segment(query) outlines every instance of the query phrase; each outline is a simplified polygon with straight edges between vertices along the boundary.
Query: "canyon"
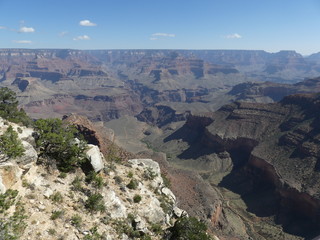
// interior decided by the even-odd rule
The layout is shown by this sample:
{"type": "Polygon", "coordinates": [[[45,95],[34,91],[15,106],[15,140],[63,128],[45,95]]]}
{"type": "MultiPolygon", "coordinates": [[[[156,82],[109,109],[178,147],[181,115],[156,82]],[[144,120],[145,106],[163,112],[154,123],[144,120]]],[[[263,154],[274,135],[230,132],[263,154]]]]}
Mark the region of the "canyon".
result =
{"type": "MultiPolygon", "coordinates": [[[[262,51],[230,50],[104,50],[40,49],[0,49],[0,85],[8,87],[15,91],[21,107],[34,119],[51,117],[66,118],[76,123],[80,121],[83,126],[89,123],[69,114],[74,113],[85,116],[101,127],[99,131],[109,131],[110,139],[100,139],[98,143],[112,141],[133,153],[122,152],[125,159],[134,156],[155,159],[172,183],[170,188],[177,197],[179,207],[207,222],[211,231],[221,239],[311,239],[318,235],[320,202],[319,197],[319,134],[318,123],[320,80],[320,62],[318,54],[305,57],[294,51],[281,51],[275,54],[262,51]]],[[[102,152],[109,146],[102,146],[102,152]]]]}

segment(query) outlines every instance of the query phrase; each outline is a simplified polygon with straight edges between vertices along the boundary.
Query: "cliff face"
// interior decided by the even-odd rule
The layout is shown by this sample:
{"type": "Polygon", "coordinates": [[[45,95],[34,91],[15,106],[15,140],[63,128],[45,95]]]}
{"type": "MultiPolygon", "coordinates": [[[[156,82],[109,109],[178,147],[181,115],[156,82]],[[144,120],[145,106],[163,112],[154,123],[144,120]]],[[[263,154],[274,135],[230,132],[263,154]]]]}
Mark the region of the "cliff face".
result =
{"type": "Polygon", "coordinates": [[[144,108],[144,109],[140,114],[136,116],[139,121],[147,122],[147,123],[151,125],[155,125],[161,128],[162,127],[172,122],[185,121],[188,115],[188,113],[178,113],[170,107],[158,105],[154,107],[144,108]]]}
{"type": "Polygon", "coordinates": [[[245,224],[246,234],[256,239],[262,236],[269,235],[268,239],[286,239],[290,236],[279,235],[287,233],[291,236],[311,238],[319,235],[320,187],[319,175],[320,129],[318,125],[320,117],[319,94],[299,94],[286,97],[279,103],[265,104],[238,102],[223,106],[217,112],[200,115],[190,115],[184,126],[164,139],[163,151],[177,155],[174,161],[177,166],[181,165],[183,169],[187,168],[199,173],[204,179],[212,184],[212,188],[221,193],[222,212],[217,208],[207,215],[207,219],[213,217],[212,225],[214,229],[222,229],[221,236],[223,236],[228,232],[234,236],[228,226],[237,229],[241,224],[245,224]],[[234,219],[234,213],[244,221],[236,223],[227,220],[234,219]],[[275,226],[280,225],[281,229],[280,234],[275,226]],[[239,194],[240,204],[234,194],[239,194]],[[270,233],[270,228],[274,228],[274,235],[270,233]],[[272,222],[276,225],[267,227],[265,227],[272,222]],[[225,204],[226,199],[230,199],[230,203],[225,204]],[[252,227],[260,230],[252,231],[252,227]],[[240,208],[243,203],[245,208],[240,208]],[[176,143],[176,148],[172,147],[176,143]],[[261,221],[258,225],[257,221],[261,221]]]}
{"type": "Polygon", "coordinates": [[[228,92],[228,94],[234,97],[238,101],[254,102],[261,103],[268,103],[277,102],[281,100],[286,96],[293,94],[300,93],[310,93],[314,92],[315,93],[320,91],[320,78],[314,78],[312,79],[307,79],[301,82],[294,84],[284,84],[268,82],[259,83],[257,82],[248,82],[239,84],[233,87],[231,91],[228,92]]]}

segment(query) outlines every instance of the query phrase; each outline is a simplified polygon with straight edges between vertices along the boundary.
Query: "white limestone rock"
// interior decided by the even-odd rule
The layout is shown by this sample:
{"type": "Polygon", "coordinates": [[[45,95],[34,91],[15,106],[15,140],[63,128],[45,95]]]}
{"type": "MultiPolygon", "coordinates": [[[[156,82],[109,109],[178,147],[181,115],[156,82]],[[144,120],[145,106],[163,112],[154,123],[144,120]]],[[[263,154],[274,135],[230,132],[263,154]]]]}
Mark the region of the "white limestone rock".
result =
{"type": "Polygon", "coordinates": [[[147,233],[149,232],[147,228],[146,223],[140,216],[137,216],[134,220],[134,224],[135,230],[136,230],[140,232],[147,233]]]}
{"type": "Polygon", "coordinates": [[[86,154],[95,172],[99,172],[100,171],[104,168],[104,162],[105,160],[103,155],[100,151],[99,147],[95,145],[89,144],[88,145],[88,149],[86,152],[86,154]]]}
{"type": "Polygon", "coordinates": [[[146,219],[147,219],[148,222],[155,223],[159,223],[163,222],[165,218],[165,214],[160,206],[160,203],[158,199],[156,198],[151,198],[147,201],[143,203],[143,207],[140,207],[138,210],[138,214],[146,219]]]}
{"type": "Polygon", "coordinates": [[[175,196],[169,188],[165,187],[161,189],[161,192],[174,202],[176,201],[176,197],[175,196]]]}
{"type": "Polygon", "coordinates": [[[0,176],[0,194],[1,194],[5,193],[6,189],[5,185],[3,184],[1,174],[0,176]]]}
{"type": "Polygon", "coordinates": [[[114,191],[110,190],[104,193],[105,203],[106,208],[107,208],[111,218],[126,218],[127,216],[127,210],[124,204],[114,191]]]}
{"type": "Polygon", "coordinates": [[[160,169],[159,164],[151,159],[132,159],[128,161],[132,164],[132,167],[137,168],[135,167],[142,166],[146,168],[146,169],[149,168],[156,174],[159,175],[157,176],[161,175],[161,173],[160,169]]]}
{"type": "Polygon", "coordinates": [[[51,198],[49,197],[54,193],[52,189],[48,188],[44,191],[43,195],[47,198],[51,198]]]}
{"type": "Polygon", "coordinates": [[[173,208],[173,212],[175,216],[179,218],[183,217],[188,216],[188,213],[185,211],[181,209],[176,206],[173,208]]]}
{"type": "Polygon", "coordinates": [[[18,164],[24,166],[24,168],[26,167],[30,168],[30,163],[36,162],[38,157],[37,151],[34,148],[31,144],[26,141],[22,141],[22,144],[25,150],[24,154],[20,157],[17,158],[16,161],[18,164]]]}
{"type": "Polygon", "coordinates": [[[1,163],[0,166],[0,192],[3,193],[8,189],[15,185],[16,183],[20,181],[22,174],[23,171],[22,170],[18,165],[13,162],[7,161],[9,162],[1,163]]]}

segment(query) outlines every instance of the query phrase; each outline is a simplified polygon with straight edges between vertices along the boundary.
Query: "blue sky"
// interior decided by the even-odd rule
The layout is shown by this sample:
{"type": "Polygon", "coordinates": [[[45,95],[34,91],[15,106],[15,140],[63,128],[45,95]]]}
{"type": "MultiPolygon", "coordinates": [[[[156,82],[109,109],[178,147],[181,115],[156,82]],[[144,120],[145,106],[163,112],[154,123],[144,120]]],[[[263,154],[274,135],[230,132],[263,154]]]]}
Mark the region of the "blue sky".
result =
{"type": "Polygon", "coordinates": [[[276,52],[280,50],[294,50],[305,55],[320,51],[320,0],[156,0],[0,0],[0,48],[62,48],[85,49],[255,49],[276,52]]]}

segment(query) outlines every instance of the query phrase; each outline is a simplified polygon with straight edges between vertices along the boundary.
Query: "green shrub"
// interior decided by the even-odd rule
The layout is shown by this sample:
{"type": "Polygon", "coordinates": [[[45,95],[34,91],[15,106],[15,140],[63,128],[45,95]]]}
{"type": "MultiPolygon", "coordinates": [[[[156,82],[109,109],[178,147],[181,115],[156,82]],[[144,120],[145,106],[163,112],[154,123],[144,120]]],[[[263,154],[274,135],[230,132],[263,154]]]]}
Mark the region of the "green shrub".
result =
{"type": "Polygon", "coordinates": [[[13,205],[18,194],[18,191],[16,190],[8,189],[4,194],[0,194],[0,213],[4,213],[7,210],[13,205]]]}
{"type": "Polygon", "coordinates": [[[61,193],[60,192],[56,192],[50,196],[50,200],[51,198],[52,202],[57,203],[62,203],[63,201],[63,197],[61,193]]]}
{"type": "Polygon", "coordinates": [[[72,183],[72,190],[79,191],[83,190],[82,189],[82,184],[83,178],[82,178],[78,176],[76,176],[72,182],[71,185],[72,183]]]}
{"type": "Polygon", "coordinates": [[[2,87],[1,89],[0,87],[0,117],[1,117],[11,122],[17,123],[21,123],[27,126],[29,126],[32,122],[32,121],[26,114],[23,109],[18,110],[18,102],[16,98],[16,93],[6,87],[2,87]]]}
{"type": "Polygon", "coordinates": [[[170,188],[171,184],[171,182],[167,176],[163,174],[161,174],[161,176],[163,180],[163,184],[168,188],[170,188]]]}
{"type": "Polygon", "coordinates": [[[130,178],[134,177],[133,176],[133,172],[130,171],[127,176],[130,178]]]}
{"type": "Polygon", "coordinates": [[[119,237],[123,235],[121,234],[125,234],[131,239],[135,239],[140,237],[141,236],[139,232],[139,231],[133,229],[133,227],[125,221],[123,220],[114,220],[113,225],[115,225],[114,228],[119,236],[119,237]]]}
{"type": "Polygon", "coordinates": [[[86,176],[86,180],[89,184],[90,183],[95,187],[101,189],[103,186],[104,185],[103,178],[98,174],[94,171],[92,171],[86,176]]]}
{"type": "Polygon", "coordinates": [[[8,214],[5,212],[4,214],[0,214],[0,220],[1,218],[0,225],[0,239],[13,240],[19,239],[19,238],[23,233],[27,225],[25,221],[27,217],[25,214],[25,210],[21,202],[17,202],[15,206],[15,210],[12,216],[8,217],[8,214]]]}
{"type": "Polygon", "coordinates": [[[151,231],[155,233],[157,235],[159,235],[163,233],[162,227],[161,224],[153,223],[151,225],[151,231]]]}
{"type": "Polygon", "coordinates": [[[132,180],[128,183],[130,184],[127,184],[127,187],[130,189],[137,189],[138,185],[138,184],[137,180],[131,179],[132,180]]]}
{"type": "Polygon", "coordinates": [[[123,181],[123,179],[119,176],[118,175],[114,177],[115,183],[117,184],[121,184],[123,181]]]}
{"type": "Polygon", "coordinates": [[[152,240],[151,236],[148,234],[143,235],[141,238],[140,236],[140,240],[152,240]]]}
{"type": "Polygon", "coordinates": [[[67,177],[67,173],[63,172],[59,172],[61,173],[58,175],[58,177],[63,179],[67,177]]]}
{"type": "Polygon", "coordinates": [[[72,216],[71,220],[71,224],[76,227],[79,228],[80,228],[81,224],[82,224],[82,220],[81,216],[80,216],[76,214],[77,215],[72,216]]]}
{"type": "Polygon", "coordinates": [[[147,168],[144,172],[143,177],[147,180],[152,180],[156,177],[159,176],[151,169],[153,168],[147,168]]]}
{"type": "Polygon", "coordinates": [[[98,231],[97,226],[95,226],[89,230],[89,234],[84,237],[83,239],[86,240],[100,240],[104,239],[103,236],[98,233],[98,231]]]}
{"type": "Polygon", "coordinates": [[[162,208],[165,213],[169,213],[171,212],[173,208],[173,204],[172,202],[166,195],[162,194],[159,199],[160,203],[160,207],[162,208]]]}
{"type": "Polygon", "coordinates": [[[134,195],[133,199],[134,203],[139,203],[142,199],[143,198],[139,195],[138,194],[134,195]]]}
{"type": "Polygon", "coordinates": [[[35,122],[35,129],[37,133],[35,138],[37,147],[41,149],[40,156],[45,156],[45,159],[53,159],[55,160],[60,171],[68,172],[74,168],[80,166],[80,164],[87,160],[84,152],[86,145],[84,141],[79,141],[78,143],[74,140],[79,134],[74,126],[69,125],[65,124],[59,119],[40,119],[35,122]]]}
{"type": "Polygon", "coordinates": [[[54,236],[56,234],[56,230],[52,228],[51,227],[48,231],[48,234],[52,236],[54,236]]]}
{"type": "Polygon", "coordinates": [[[61,216],[65,213],[64,212],[63,210],[55,210],[57,211],[53,211],[51,217],[50,218],[51,220],[55,220],[61,217],[63,217],[61,216]]]}
{"type": "Polygon", "coordinates": [[[89,196],[85,203],[85,207],[91,212],[99,212],[97,211],[103,212],[105,211],[105,207],[102,194],[96,193],[89,196]]]}
{"type": "Polygon", "coordinates": [[[14,157],[12,158],[18,157],[23,155],[25,151],[20,139],[18,137],[18,133],[13,130],[12,126],[9,126],[4,134],[0,136],[0,151],[4,152],[9,158],[14,157]]]}
{"type": "Polygon", "coordinates": [[[172,234],[170,238],[170,240],[182,240],[186,239],[191,240],[210,240],[211,238],[206,234],[207,227],[206,225],[198,220],[194,217],[184,217],[177,220],[172,228],[169,229],[172,234]]]}

